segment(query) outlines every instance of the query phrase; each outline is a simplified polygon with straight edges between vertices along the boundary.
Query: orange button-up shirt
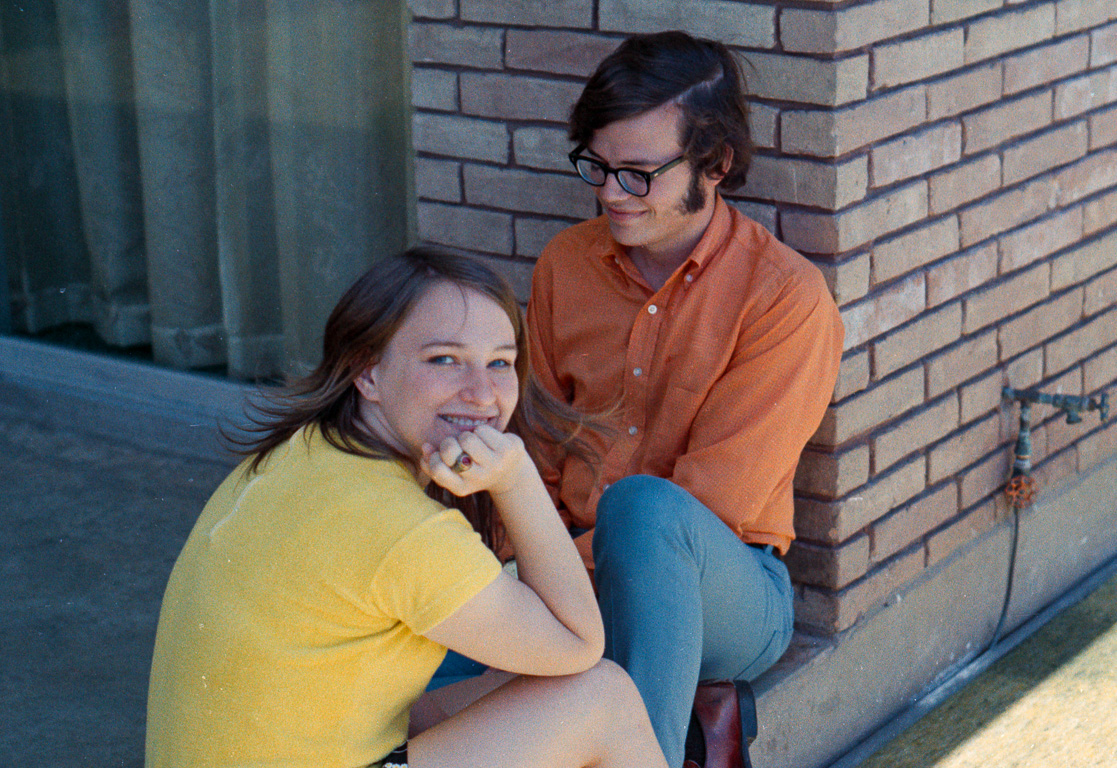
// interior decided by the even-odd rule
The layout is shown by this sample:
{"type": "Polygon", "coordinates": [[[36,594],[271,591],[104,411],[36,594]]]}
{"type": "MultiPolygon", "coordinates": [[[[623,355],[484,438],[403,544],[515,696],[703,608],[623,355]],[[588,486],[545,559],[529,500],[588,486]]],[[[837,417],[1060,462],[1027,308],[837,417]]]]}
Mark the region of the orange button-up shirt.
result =
{"type": "Polygon", "coordinates": [[[612,434],[596,438],[603,462],[596,470],[575,459],[542,469],[545,482],[573,526],[593,528],[598,499],[607,485],[632,474],[647,474],[673,480],[707,506],[745,542],[774,545],[783,554],[794,537],[792,483],[799,455],[820,422],[832,395],[845,334],[837,309],[819,269],[718,197],[712,221],[690,256],[658,291],[649,286],[625,252],[612,238],[604,216],[565,229],[548,244],[534,270],[528,320],[533,367],[542,384],[561,399],[588,413],[608,413],[612,434]]]}

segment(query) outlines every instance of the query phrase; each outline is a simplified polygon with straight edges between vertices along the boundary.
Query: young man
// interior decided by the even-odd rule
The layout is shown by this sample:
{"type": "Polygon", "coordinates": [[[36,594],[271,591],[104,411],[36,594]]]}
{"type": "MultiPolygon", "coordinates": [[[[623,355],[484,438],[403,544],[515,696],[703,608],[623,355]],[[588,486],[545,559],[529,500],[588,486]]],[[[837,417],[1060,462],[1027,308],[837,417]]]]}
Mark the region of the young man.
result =
{"type": "Polygon", "coordinates": [[[605,414],[613,429],[599,440],[602,462],[596,469],[573,460],[546,469],[547,480],[594,574],[607,634],[606,655],[627,669],[641,691],[669,766],[681,766],[694,691],[700,679],[753,679],[778,660],[790,641],[793,620],[791,583],[781,559],[793,537],[792,482],[800,452],[817,427],[833,392],[844,335],[837,309],[817,268],[724,202],[719,193],[743,184],[750,152],[742,77],[726,46],[675,32],[631,37],[599,65],[573,109],[570,134],[577,146],[570,157],[581,177],[593,187],[604,215],[562,231],[546,248],[535,270],[528,313],[534,369],[545,386],[567,402],[590,413],[605,414]]]}

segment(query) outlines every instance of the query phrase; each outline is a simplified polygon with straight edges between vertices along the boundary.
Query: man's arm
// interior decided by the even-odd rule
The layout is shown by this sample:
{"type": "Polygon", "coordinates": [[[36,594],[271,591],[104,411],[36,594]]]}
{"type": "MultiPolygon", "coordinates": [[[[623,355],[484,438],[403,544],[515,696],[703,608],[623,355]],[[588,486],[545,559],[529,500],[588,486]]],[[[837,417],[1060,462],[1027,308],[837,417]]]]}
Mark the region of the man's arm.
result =
{"type": "Polygon", "coordinates": [[[691,428],[686,452],[677,459],[671,479],[693,494],[739,534],[750,529],[776,493],[788,493],[802,449],[817,428],[831,399],[840,361],[844,331],[837,309],[820,279],[782,293],[760,320],[743,330],[728,367],[707,396],[691,428]]]}

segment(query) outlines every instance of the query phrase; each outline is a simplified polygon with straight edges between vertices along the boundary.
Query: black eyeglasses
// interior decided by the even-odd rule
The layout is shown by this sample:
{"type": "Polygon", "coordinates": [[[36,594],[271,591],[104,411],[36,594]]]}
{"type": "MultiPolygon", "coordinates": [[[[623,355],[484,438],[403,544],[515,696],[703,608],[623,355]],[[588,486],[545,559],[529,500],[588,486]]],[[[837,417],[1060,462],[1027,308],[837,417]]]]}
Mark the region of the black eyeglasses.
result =
{"type": "Polygon", "coordinates": [[[587,183],[596,187],[604,186],[610,174],[614,174],[621,188],[633,196],[642,197],[649,193],[652,180],[682,162],[686,156],[676,158],[650,172],[636,169],[623,167],[615,169],[595,158],[580,153],[586,149],[586,145],[579,145],[568,156],[581,178],[587,183]]]}

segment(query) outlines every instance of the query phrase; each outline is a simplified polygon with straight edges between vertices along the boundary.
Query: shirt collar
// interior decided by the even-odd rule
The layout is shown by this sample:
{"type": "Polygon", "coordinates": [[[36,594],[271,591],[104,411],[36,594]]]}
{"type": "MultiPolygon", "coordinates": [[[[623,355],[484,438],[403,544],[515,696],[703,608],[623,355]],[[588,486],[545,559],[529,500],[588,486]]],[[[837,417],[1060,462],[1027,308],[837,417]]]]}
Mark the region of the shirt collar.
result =
{"type": "MultiPolygon", "coordinates": [[[[733,219],[728,205],[715,190],[714,211],[710,223],[683,266],[684,271],[696,272],[701,270],[714,255],[723,249],[724,244],[730,234],[733,219]]],[[[600,243],[598,255],[601,260],[624,272],[630,270],[635,274],[637,270],[629,258],[625,247],[614,240],[610,233],[606,240],[600,243]]]]}

